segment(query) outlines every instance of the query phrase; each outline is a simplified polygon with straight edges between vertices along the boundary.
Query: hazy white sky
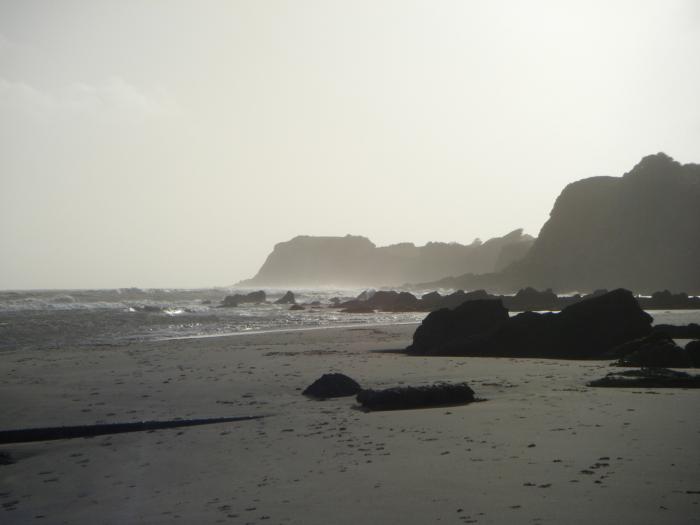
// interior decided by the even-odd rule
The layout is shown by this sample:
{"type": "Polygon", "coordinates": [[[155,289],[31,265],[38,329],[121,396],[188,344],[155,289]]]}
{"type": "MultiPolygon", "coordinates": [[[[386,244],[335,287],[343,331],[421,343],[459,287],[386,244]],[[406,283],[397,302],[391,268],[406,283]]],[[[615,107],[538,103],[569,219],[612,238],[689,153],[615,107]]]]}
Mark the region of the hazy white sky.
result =
{"type": "Polygon", "coordinates": [[[536,236],[560,190],[569,182],[592,175],[621,175],[646,154],[664,151],[682,162],[700,162],[700,2],[696,0],[500,1],[319,0],[315,1],[1,1],[0,15],[0,288],[119,287],[223,286],[253,275],[273,246],[296,235],[364,234],[380,245],[403,241],[470,241],[502,234],[519,227],[536,236]]]}

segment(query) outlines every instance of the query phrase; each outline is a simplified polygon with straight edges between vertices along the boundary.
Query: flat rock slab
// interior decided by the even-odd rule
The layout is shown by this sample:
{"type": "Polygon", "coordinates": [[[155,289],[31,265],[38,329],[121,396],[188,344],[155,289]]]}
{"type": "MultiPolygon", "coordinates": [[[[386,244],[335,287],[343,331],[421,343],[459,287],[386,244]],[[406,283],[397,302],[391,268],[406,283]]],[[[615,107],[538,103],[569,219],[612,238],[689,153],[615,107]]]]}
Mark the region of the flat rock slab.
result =
{"type": "Polygon", "coordinates": [[[433,385],[413,387],[398,387],[381,390],[363,390],[359,392],[356,399],[365,410],[394,410],[456,405],[469,403],[475,401],[474,392],[466,383],[448,384],[446,382],[433,385]]]}
{"type": "Polygon", "coordinates": [[[700,388],[700,375],[692,375],[682,372],[675,371],[662,368],[655,369],[650,367],[649,369],[631,370],[609,373],[603,378],[589,382],[587,386],[594,387],[633,388],[700,388]]]}

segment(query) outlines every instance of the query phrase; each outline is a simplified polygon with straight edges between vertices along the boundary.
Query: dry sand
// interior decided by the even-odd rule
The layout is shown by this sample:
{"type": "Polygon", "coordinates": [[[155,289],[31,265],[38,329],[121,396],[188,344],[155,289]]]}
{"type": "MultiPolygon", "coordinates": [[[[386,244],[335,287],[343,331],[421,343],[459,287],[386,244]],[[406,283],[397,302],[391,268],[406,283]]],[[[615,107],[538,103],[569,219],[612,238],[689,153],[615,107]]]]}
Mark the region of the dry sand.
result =
{"type": "Polygon", "coordinates": [[[159,523],[430,524],[434,523],[675,524],[700,523],[700,391],[681,390],[649,391],[586,388],[585,382],[608,372],[607,363],[548,360],[410,357],[386,351],[407,346],[414,325],[306,331],[159,342],[146,344],[2,354],[0,429],[159,419],[267,415],[262,420],[68,440],[0,446],[17,462],[0,466],[0,523],[133,524],[159,523]],[[485,402],[456,407],[370,413],[355,410],[352,397],[320,402],[301,397],[301,389],[329,370],[344,372],[369,388],[447,380],[468,382],[485,402]]]}

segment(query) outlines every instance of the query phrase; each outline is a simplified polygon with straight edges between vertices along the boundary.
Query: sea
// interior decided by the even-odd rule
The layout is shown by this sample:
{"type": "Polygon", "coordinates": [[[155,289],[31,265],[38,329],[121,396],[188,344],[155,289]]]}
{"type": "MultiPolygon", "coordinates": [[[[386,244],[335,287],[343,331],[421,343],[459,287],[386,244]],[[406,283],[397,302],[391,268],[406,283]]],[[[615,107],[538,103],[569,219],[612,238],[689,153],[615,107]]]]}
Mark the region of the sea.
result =
{"type": "MultiPolygon", "coordinates": [[[[345,313],[329,307],[334,296],[344,299],[354,298],[364,290],[357,289],[293,290],[299,304],[318,303],[299,311],[291,311],[289,305],[270,304],[286,293],[286,289],[266,290],[268,304],[246,304],[231,308],[222,308],[220,304],[226,295],[250,291],[227,288],[181,289],[128,289],[0,291],[0,351],[42,349],[56,349],[80,346],[113,346],[150,341],[186,338],[211,337],[261,332],[314,329],[334,327],[371,326],[406,323],[419,323],[427,314],[423,312],[393,313],[382,312],[358,314],[345,313]]],[[[700,310],[649,310],[656,324],[677,324],[700,323],[700,310]]]]}

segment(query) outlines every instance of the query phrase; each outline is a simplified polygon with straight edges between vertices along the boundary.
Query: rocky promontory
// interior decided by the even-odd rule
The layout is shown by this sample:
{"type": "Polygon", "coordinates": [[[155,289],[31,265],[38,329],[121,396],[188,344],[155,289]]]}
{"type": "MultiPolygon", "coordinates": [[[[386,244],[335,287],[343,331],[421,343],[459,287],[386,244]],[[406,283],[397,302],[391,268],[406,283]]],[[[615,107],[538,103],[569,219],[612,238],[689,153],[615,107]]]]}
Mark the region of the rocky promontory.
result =
{"type": "Polygon", "coordinates": [[[316,286],[395,286],[405,283],[438,279],[447,275],[457,275],[467,271],[477,273],[493,272],[523,257],[535,239],[518,229],[502,237],[493,238],[483,242],[477,239],[471,244],[430,242],[424,246],[416,246],[411,243],[401,243],[383,247],[379,247],[363,236],[327,237],[299,236],[288,241],[277,244],[255,277],[237,284],[244,287],[263,286],[277,287],[286,286],[311,287],[316,286]]]}

